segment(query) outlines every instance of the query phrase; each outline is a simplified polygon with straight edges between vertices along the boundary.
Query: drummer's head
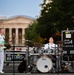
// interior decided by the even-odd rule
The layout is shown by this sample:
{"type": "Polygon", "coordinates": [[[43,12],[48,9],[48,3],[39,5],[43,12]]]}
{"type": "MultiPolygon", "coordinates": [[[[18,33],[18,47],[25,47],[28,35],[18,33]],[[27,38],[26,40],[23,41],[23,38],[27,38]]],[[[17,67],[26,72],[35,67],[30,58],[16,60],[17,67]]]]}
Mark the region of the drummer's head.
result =
{"type": "Polygon", "coordinates": [[[50,37],[49,39],[49,43],[54,43],[54,41],[53,37],[50,37]]]}

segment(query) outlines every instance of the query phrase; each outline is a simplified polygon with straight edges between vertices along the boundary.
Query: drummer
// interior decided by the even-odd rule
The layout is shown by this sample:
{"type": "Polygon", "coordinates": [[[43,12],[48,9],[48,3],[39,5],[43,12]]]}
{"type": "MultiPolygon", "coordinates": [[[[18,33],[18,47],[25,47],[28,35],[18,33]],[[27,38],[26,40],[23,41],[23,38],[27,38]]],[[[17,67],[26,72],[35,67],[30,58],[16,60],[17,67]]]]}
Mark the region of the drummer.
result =
{"type": "Polygon", "coordinates": [[[47,50],[47,49],[51,50],[55,50],[57,46],[58,45],[54,44],[54,40],[53,37],[50,37],[49,39],[49,43],[45,44],[44,49],[47,50]]]}
{"type": "MultiPolygon", "coordinates": [[[[54,41],[53,37],[50,37],[49,39],[49,43],[45,44],[44,49],[46,50],[50,50],[50,52],[53,51],[53,53],[56,52],[58,52],[58,47],[54,42],[54,41]]],[[[59,69],[60,67],[59,60],[60,62],[59,57],[60,56],[56,56],[55,60],[57,61],[55,61],[56,65],[56,69],[59,69]]],[[[53,58],[51,57],[51,59],[55,59],[53,58]]]]}

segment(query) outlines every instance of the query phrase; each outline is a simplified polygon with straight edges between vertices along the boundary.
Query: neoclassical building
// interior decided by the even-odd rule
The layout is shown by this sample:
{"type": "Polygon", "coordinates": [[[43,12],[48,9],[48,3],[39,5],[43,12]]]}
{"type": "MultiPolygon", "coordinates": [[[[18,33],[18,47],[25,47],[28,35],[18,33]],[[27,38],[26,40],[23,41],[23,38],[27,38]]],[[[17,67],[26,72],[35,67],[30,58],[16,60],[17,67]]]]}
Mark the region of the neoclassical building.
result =
{"type": "MultiPolygon", "coordinates": [[[[14,41],[15,45],[23,45],[25,42],[25,31],[27,27],[28,29],[29,25],[31,25],[34,21],[34,19],[29,17],[23,16],[14,16],[14,17],[2,19],[1,17],[0,20],[0,28],[4,28],[5,29],[5,33],[9,39],[10,42],[13,38],[14,36],[15,40],[14,41]]],[[[11,43],[12,45],[12,42],[11,43]]]]}

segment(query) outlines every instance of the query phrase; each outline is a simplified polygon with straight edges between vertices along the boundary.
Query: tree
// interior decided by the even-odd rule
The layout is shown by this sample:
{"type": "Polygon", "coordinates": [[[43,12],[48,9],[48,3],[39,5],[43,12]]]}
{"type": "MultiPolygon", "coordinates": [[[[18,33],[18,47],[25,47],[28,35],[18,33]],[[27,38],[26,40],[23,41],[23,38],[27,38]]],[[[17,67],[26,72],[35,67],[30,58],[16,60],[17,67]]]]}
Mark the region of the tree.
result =
{"type": "Polygon", "coordinates": [[[25,38],[28,40],[34,41],[38,41],[38,35],[36,31],[36,27],[37,23],[35,21],[33,24],[29,26],[30,27],[26,29],[26,33],[25,38]]]}
{"type": "Polygon", "coordinates": [[[64,29],[68,29],[66,28],[73,29],[74,29],[74,21],[73,23],[74,17],[74,0],[52,0],[52,2],[51,3],[47,3],[46,5],[46,0],[44,0],[44,3],[42,5],[41,15],[40,16],[37,20],[39,24],[38,25],[38,33],[39,33],[41,37],[45,38],[49,38],[50,36],[54,36],[58,30],[60,32],[64,29]]]}
{"type": "Polygon", "coordinates": [[[5,46],[6,48],[4,49],[10,49],[11,47],[10,43],[9,42],[9,33],[6,33],[5,36],[5,46]]]}
{"type": "Polygon", "coordinates": [[[9,42],[9,33],[6,33],[5,36],[5,41],[6,43],[9,42]]]}

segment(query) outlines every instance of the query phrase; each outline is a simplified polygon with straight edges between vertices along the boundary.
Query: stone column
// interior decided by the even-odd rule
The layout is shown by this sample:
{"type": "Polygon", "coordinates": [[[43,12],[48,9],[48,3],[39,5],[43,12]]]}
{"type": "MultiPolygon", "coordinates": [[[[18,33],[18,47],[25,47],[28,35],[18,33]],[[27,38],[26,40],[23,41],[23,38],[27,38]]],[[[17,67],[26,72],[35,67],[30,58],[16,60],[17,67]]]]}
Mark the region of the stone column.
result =
{"type": "Polygon", "coordinates": [[[25,37],[24,39],[25,35],[25,30],[26,29],[22,28],[22,43],[24,46],[25,41],[25,37]]]}
{"type": "Polygon", "coordinates": [[[18,28],[16,28],[16,33],[15,34],[17,35],[15,37],[17,38],[15,38],[16,42],[15,44],[18,45],[18,28]]]}
{"type": "Polygon", "coordinates": [[[12,28],[9,28],[9,41],[12,41],[12,28]]]}
{"type": "Polygon", "coordinates": [[[6,28],[4,28],[4,34],[6,34],[6,28]]]}

